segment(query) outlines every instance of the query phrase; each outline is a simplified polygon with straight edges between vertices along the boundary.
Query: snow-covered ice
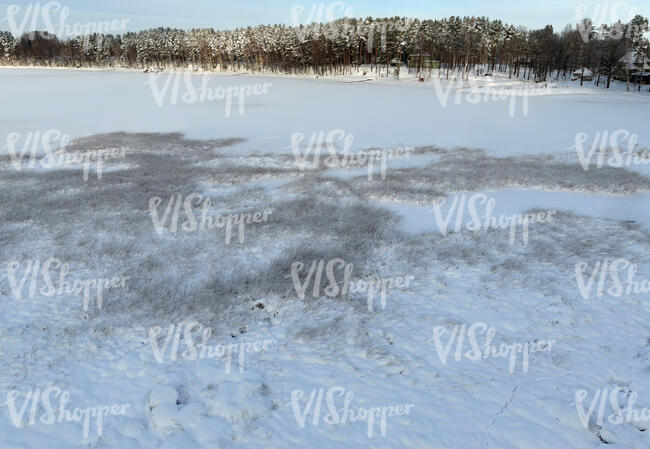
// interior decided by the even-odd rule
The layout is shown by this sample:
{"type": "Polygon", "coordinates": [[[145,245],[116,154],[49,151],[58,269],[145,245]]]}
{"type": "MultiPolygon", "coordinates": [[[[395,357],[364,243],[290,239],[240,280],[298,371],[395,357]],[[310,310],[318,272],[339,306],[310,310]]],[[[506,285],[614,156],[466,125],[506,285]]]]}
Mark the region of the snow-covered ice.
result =
{"type": "MultiPolygon", "coordinates": [[[[550,88],[529,97],[528,115],[523,114],[523,100],[517,102],[515,117],[509,117],[509,99],[472,103],[465,96],[471,94],[468,83],[456,102],[456,82],[442,80],[443,92],[452,84],[446,107],[442,107],[435,88],[429,83],[418,83],[413,80],[401,82],[386,79],[363,83],[343,83],[339,80],[208,74],[208,85],[214,89],[270,83],[267,95],[246,97],[244,115],[240,116],[236,100],[231,117],[224,117],[225,100],[186,103],[181,98],[187,91],[180,87],[177,104],[171,104],[169,93],[163,107],[157,106],[148,74],[133,72],[6,69],[0,72],[3,89],[3,103],[13,105],[0,111],[1,133],[24,132],[45,127],[58,129],[74,137],[117,130],[135,132],[181,132],[190,138],[241,137],[246,139],[239,151],[255,152],[288,151],[290,136],[296,132],[305,133],[341,129],[354,135],[353,149],[435,145],[447,148],[460,147],[479,148],[501,156],[524,153],[566,152],[575,142],[575,136],[579,131],[590,135],[607,130],[627,129],[639,136],[639,144],[646,149],[650,144],[650,137],[645,113],[650,103],[650,94],[580,87],[573,84],[562,88],[550,88]],[[37,108],[25,98],[39,98],[37,108]]],[[[197,90],[202,82],[202,74],[189,75],[197,90]]],[[[177,75],[163,72],[157,88],[163,90],[165,78],[177,75]]],[[[514,84],[505,77],[497,86],[514,84]]],[[[480,78],[475,82],[484,84],[490,82],[480,78]]]]}
{"type": "MultiPolygon", "coordinates": [[[[645,166],[582,169],[574,149],[577,134],[624,130],[639,137],[634,152],[650,148],[650,96],[558,83],[529,97],[528,112],[510,115],[507,101],[470,102],[454,88],[444,108],[432,86],[407,79],[346,83],[342,80],[216,75],[209,79],[213,86],[271,84],[266,95],[247,97],[243,116],[236,105],[226,118],[223,100],[156,106],[146,73],[0,69],[0,134],[59,131],[72,137],[69,151],[125,147],[125,160],[106,161],[102,176],[83,179],[81,166],[16,170],[10,147],[0,144],[0,404],[0,448],[329,448],[333,447],[476,448],[649,448],[649,419],[610,420],[609,392],[616,391],[621,405],[634,396],[634,409],[650,408],[650,260],[650,183],[645,166]],[[351,150],[413,148],[412,156],[388,161],[385,178],[377,167],[369,180],[367,166],[301,168],[295,159],[291,137],[335,130],[354,136],[351,150]],[[466,231],[469,212],[461,217],[459,232],[441,233],[431,206],[436,199],[479,194],[494,200],[494,216],[553,210],[552,221],[531,224],[527,242],[509,242],[509,233],[497,228],[466,231]],[[268,211],[269,219],[231,225],[232,241],[224,240],[225,225],[194,229],[176,199],[194,198],[199,220],[198,194],[209,218],[268,211]],[[342,284],[343,263],[350,265],[351,289],[333,293],[324,267],[320,289],[307,276],[311,266],[341,258],[334,275],[342,284]],[[83,421],[55,419],[73,410],[115,406],[115,412],[83,421]],[[156,232],[155,222],[170,223],[179,215],[178,228],[156,232]],[[293,275],[307,286],[300,300],[293,275]],[[84,307],[83,287],[91,298],[84,307]]],[[[489,82],[507,88],[516,84],[498,76],[489,82]]]]}

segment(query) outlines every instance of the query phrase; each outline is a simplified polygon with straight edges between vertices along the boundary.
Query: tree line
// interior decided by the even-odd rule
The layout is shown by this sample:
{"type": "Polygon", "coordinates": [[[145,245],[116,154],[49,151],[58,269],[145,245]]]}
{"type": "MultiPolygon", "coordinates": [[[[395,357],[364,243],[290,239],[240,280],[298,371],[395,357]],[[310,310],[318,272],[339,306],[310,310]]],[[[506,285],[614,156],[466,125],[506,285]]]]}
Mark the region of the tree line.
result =
{"type": "Polygon", "coordinates": [[[537,81],[545,81],[552,76],[566,76],[577,69],[585,68],[597,74],[609,88],[612,77],[621,75],[629,78],[631,67],[620,63],[621,58],[633,51],[636,64],[649,61],[648,40],[643,36],[648,29],[648,20],[638,14],[630,22],[596,26],[588,18],[557,33],[551,26],[530,30],[483,17],[452,17],[440,20],[420,20],[401,17],[354,19],[344,18],[330,22],[296,26],[268,25],[230,30],[157,28],[117,35],[96,33],[63,40],[47,32],[30,32],[16,38],[9,32],[0,32],[0,57],[3,63],[71,67],[123,67],[147,69],[170,69],[270,71],[279,73],[329,75],[351,73],[364,67],[382,73],[399,75],[400,62],[407,62],[409,70],[428,76],[436,69],[437,76],[449,78],[451,72],[466,78],[471,74],[479,75],[496,71],[537,81]]]}

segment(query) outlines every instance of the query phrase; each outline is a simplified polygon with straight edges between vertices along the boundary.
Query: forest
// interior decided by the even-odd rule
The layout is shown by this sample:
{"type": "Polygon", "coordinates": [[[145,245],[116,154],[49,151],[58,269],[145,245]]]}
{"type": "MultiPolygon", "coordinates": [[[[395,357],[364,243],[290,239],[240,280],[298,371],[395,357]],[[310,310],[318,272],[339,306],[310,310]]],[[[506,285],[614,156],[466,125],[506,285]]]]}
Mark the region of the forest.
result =
{"type": "Polygon", "coordinates": [[[268,25],[227,30],[158,28],[115,35],[95,33],[63,40],[45,31],[26,33],[17,38],[7,31],[0,32],[0,61],[6,65],[26,65],[72,67],[121,67],[157,70],[176,69],[270,72],[292,74],[338,75],[366,69],[390,76],[398,76],[401,66],[430,77],[435,69],[438,77],[449,77],[450,72],[460,73],[462,77],[497,72],[536,81],[545,81],[551,77],[569,76],[576,70],[586,69],[598,75],[598,80],[608,87],[613,76],[627,78],[638,68],[646,67],[650,57],[647,38],[643,36],[648,30],[648,19],[638,15],[627,23],[604,24],[597,26],[588,18],[557,33],[552,26],[531,30],[482,17],[452,17],[440,20],[420,20],[401,17],[354,19],[344,18],[330,22],[296,26],[268,25]],[[631,61],[622,64],[621,59],[631,54],[631,61]]]}

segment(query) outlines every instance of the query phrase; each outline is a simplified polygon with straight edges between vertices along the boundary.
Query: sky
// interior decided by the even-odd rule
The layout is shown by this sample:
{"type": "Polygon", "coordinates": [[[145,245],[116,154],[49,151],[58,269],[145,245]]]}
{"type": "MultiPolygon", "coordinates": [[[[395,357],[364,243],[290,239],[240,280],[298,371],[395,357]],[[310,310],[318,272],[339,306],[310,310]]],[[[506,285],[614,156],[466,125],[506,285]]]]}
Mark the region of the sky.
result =
{"type": "Polygon", "coordinates": [[[115,33],[161,26],[166,26],[186,29],[204,27],[219,29],[230,29],[243,26],[278,23],[290,25],[340,18],[346,15],[350,17],[367,17],[404,16],[423,19],[434,19],[455,16],[486,16],[519,26],[530,28],[540,28],[550,23],[557,32],[581,17],[591,17],[595,23],[612,23],[619,19],[626,22],[637,13],[650,18],[650,0],[635,1],[567,0],[394,0],[322,1],[267,0],[60,0],[53,2],[47,0],[0,0],[0,30],[16,30],[31,31],[30,25],[34,15],[28,13],[30,6],[51,4],[50,14],[36,14],[37,29],[47,29],[43,16],[50,16],[50,22],[60,23],[58,8],[68,8],[69,14],[63,23],[72,26],[76,23],[83,24],[124,19],[125,27],[119,26],[115,33]],[[24,21],[26,29],[19,28],[24,21]]]}

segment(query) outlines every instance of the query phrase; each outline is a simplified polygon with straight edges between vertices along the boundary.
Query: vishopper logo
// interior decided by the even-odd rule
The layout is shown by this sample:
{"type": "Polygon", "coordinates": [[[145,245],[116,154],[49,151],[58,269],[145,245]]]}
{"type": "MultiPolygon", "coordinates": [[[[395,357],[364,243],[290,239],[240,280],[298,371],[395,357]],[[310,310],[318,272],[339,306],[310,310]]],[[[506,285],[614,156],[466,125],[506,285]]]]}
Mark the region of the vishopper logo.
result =
{"type": "Polygon", "coordinates": [[[530,342],[516,342],[509,345],[502,343],[498,348],[492,343],[496,333],[494,326],[489,328],[485,323],[477,322],[468,327],[464,324],[454,326],[446,344],[443,344],[442,338],[449,330],[443,326],[434,326],[433,335],[428,343],[433,341],[438,357],[443,365],[447,364],[452,346],[456,341],[456,347],[453,359],[458,363],[463,358],[473,361],[478,361],[489,358],[509,358],[509,373],[514,374],[517,362],[518,354],[521,354],[522,369],[524,373],[528,373],[529,361],[529,354],[536,352],[550,352],[556,340],[537,340],[530,342]],[[485,339],[483,344],[478,343],[478,334],[485,334],[485,339]],[[466,336],[471,349],[463,353],[466,336]]]}
{"type": "Polygon", "coordinates": [[[126,152],[126,148],[111,148],[78,152],[68,152],[66,148],[70,142],[70,136],[55,129],[45,131],[31,131],[26,134],[21,147],[21,134],[15,132],[7,134],[7,144],[2,148],[8,150],[14,168],[19,171],[26,167],[47,169],[58,168],[83,167],[83,181],[89,181],[91,168],[99,180],[102,179],[105,161],[124,159],[126,152]],[[28,161],[24,158],[29,154],[28,161]]]}
{"type": "Polygon", "coordinates": [[[175,235],[180,230],[187,233],[212,229],[225,229],[225,242],[227,246],[232,242],[233,227],[236,226],[240,243],[243,244],[245,239],[245,228],[247,224],[258,223],[266,223],[273,211],[269,209],[261,211],[222,215],[212,213],[212,204],[210,198],[204,198],[200,193],[192,193],[184,199],[181,194],[170,197],[161,216],[158,209],[162,202],[162,197],[152,197],[149,201],[149,210],[155,231],[160,236],[167,230],[175,235]],[[200,211],[200,217],[195,216],[195,202],[200,211]],[[181,208],[186,220],[180,224],[181,208]]]}
{"type": "Polygon", "coordinates": [[[130,19],[81,23],[66,24],[71,9],[56,1],[51,1],[45,4],[33,3],[23,6],[14,4],[7,7],[7,14],[3,21],[8,22],[10,31],[15,38],[19,38],[26,32],[38,33],[42,38],[49,39],[56,37],[63,39],[79,36],[88,36],[94,33],[103,34],[120,32],[126,30],[126,25],[130,19]]]}
{"type": "Polygon", "coordinates": [[[160,325],[149,328],[149,340],[155,358],[159,364],[164,364],[166,352],[169,361],[176,361],[180,359],[191,361],[199,359],[218,359],[225,358],[225,374],[231,374],[233,354],[237,354],[239,371],[244,372],[246,353],[259,353],[267,351],[270,344],[274,344],[273,340],[267,339],[260,341],[243,341],[236,343],[208,345],[212,329],[194,321],[184,324],[170,324],[165,337],[159,337],[164,330],[160,325]],[[181,340],[185,348],[179,355],[181,346],[181,340]],[[195,343],[200,337],[200,343],[195,343]],[[159,338],[163,338],[160,345],[159,338]]]}
{"type": "Polygon", "coordinates": [[[641,151],[637,149],[638,136],[624,129],[618,129],[610,134],[609,131],[597,132],[594,137],[588,151],[584,145],[590,137],[586,132],[577,133],[575,139],[575,145],[569,148],[576,151],[580,164],[584,171],[588,171],[593,164],[594,157],[596,157],[595,162],[595,167],[598,168],[605,166],[616,168],[627,167],[634,165],[644,165],[650,162],[650,151],[646,150],[641,151]]]}
{"type": "Polygon", "coordinates": [[[650,421],[650,409],[646,408],[635,408],[634,405],[638,399],[638,393],[625,387],[618,386],[609,391],[609,388],[597,389],[587,409],[585,406],[585,401],[590,393],[586,390],[577,390],[574,397],[576,409],[581,423],[585,429],[595,425],[601,426],[605,423],[605,419],[610,423],[614,425],[619,425],[623,423],[639,423],[645,421],[650,421]],[[606,411],[608,403],[612,412],[606,416],[606,411]],[[596,410],[598,410],[596,417],[593,415],[596,410]],[[621,408],[622,403],[627,405],[621,408]]]}
{"type": "Polygon", "coordinates": [[[301,403],[306,393],[302,390],[294,390],[291,394],[291,405],[296,421],[300,428],[305,428],[308,416],[312,415],[311,424],[317,427],[321,421],[321,411],[326,405],[328,413],[323,416],[323,422],[330,426],[340,425],[345,427],[348,423],[365,422],[367,426],[367,438],[373,438],[375,431],[375,424],[377,423],[382,437],[386,437],[389,417],[410,415],[413,404],[401,404],[389,406],[373,406],[369,408],[360,407],[355,409],[351,406],[355,394],[340,386],[333,386],[325,392],[324,388],[313,389],[303,407],[301,403]]]}
{"type": "Polygon", "coordinates": [[[464,81],[461,77],[450,81],[446,80],[434,79],[428,83],[428,87],[433,87],[436,97],[443,108],[448,106],[452,91],[456,91],[453,98],[454,104],[458,105],[465,101],[471,104],[477,104],[495,101],[507,101],[509,106],[508,112],[509,118],[515,118],[518,103],[521,103],[521,110],[524,117],[527,117],[529,112],[529,97],[548,93],[548,86],[523,84],[511,88],[504,86],[498,87],[471,79],[464,81]]]}
{"type": "Polygon", "coordinates": [[[220,81],[215,77],[209,74],[199,75],[184,73],[150,73],[148,75],[148,80],[144,85],[149,85],[154,101],[158,107],[162,108],[166,104],[175,105],[180,103],[193,104],[202,103],[210,101],[225,101],[224,111],[226,119],[232,116],[233,103],[237,103],[239,115],[244,117],[246,97],[266,95],[273,83],[258,83],[250,85],[229,86],[225,88],[221,86],[210,87],[209,83],[213,80],[220,81]]]}
{"type": "MultiPolygon", "coordinates": [[[[633,6],[626,2],[621,1],[613,3],[601,3],[591,6],[583,4],[576,6],[575,11],[574,20],[581,37],[586,44],[592,36],[592,27],[597,24],[599,25],[598,36],[602,38],[607,37],[614,40],[624,38],[625,30],[625,24],[629,23],[638,13],[637,7],[633,6]],[[605,24],[613,24],[609,30],[605,30],[605,24]]],[[[628,38],[631,31],[631,26],[628,30],[628,38]]]]}
{"type": "Polygon", "coordinates": [[[316,34],[320,34],[321,32],[331,39],[336,38],[339,33],[337,26],[333,22],[340,19],[345,19],[343,29],[346,29],[349,25],[347,20],[353,16],[353,7],[347,5],[343,2],[337,1],[338,2],[311,4],[308,15],[302,16],[306,9],[304,5],[300,4],[294,5],[291,10],[290,23],[294,28],[296,34],[300,42],[305,42],[308,30],[305,26],[315,23],[315,30],[316,34]]]}
{"type": "Polygon", "coordinates": [[[414,149],[411,147],[391,149],[382,149],[361,151],[357,153],[350,152],[354,139],[354,135],[338,128],[325,133],[326,131],[312,132],[309,142],[306,147],[300,148],[305,138],[304,134],[297,132],[292,134],[290,144],[298,168],[302,170],[321,168],[321,158],[325,149],[329,155],[322,160],[323,165],[328,169],[349,168],[359,168],[367,165],[367,180],[372,181],[375,174],[375,167],[379,168],[380,176],[382,180],[386,179],[389,160],[409,157],[414,149]],[[339,152],[337,147],[340,143],[343,151],[339,152]]]}
{"type": "Polygon", "coordinates": [[[22,268],[22,273],[20,275],[22,263],[18,261],[12,261],[7,264],[7,273],[13,297],[16,301],[32,300],[38,296],[49,297],[72,295],[83,298],[83,308],[88,312],[92,294],[95,298],[97,309],[101,311],[105,291],[109,289],[126,288],[126,284],[130,277],[126,276],[98,279],[77,279],[73,280],[67,279],[70,269],[69,265],[56,258],[50,258],[41,263],[40,259],[27,261],[22,268]],[[25,293],[26,283],[28,288],[25,293]]]}
{"type": "Polygon", "coordinates": [[[103,432],[104,417],[126,415],[126,409],[131,406],[127,404],[117,404],[109,406],[94,406],[82,408],[77,407],[71,410],[67,408],[71,393],[55,386],[42,390],[38,388],[34,389],[30,388],[24,395],[22,405],[18,405],[22,394],[17,390],[10,390],[7,394],[7,398],[5,404],[8,408],[12,424],[19,429],[26,425],[33,426],[37,423],[37,414],[42,408],[42,413],[38,418],[39,422],[45,425],[50,425],[66,423],[83,423],[83,438],[87,439],[90,435],[91,419],[95,421],[96,436],[101,437],[103,432]],[[53,405],[53,400],[58,397],[59,401],[57,409],[53,405]],[[27,421],[25,415],[31,402],[30,410],[27,421]]]}
{"type": "Polygon", "coordinates": [[[646,279],[635,279],[638,268],[638,265],[624,258],[619,258],[611,261],[607,260],[597,261],[591,270],[585,261],[579,262],[575,265],[575,275],[578,288],[583,299],[588,300],[594,292],[595,287],[595,297],[602,298],[606,294],[612,297],[620,297],[633,295],[646,294],[650,292],[650,280],[646,279]]]}
{"type": "Polygon", "coordinates": [[[529,225],[536,223],[549,223],[557,211],[547,211],[534,213],[492,216],[497,200],[484,194],[478,193],[468,197],[464,194],[454,196],[445,217],[443,213],[447,199],[443,197],[435,198],[432,209],[428,211],[433,213],[439,230],[443,236],[449,233],[451,220],[456,212],[456,218],[453,230],[460,233],[463,229],[476,233],[490,229],[509,230],[509,244],[514,246],[518,227],[521,226],[522,242],[527,245],[529,236],[529,225]],[[465,219],[465,210],[466,208],[470,218],[469,223],[465,219]]]}
{"type": "Polygon", "coordinates": [[[305,299],[307,291],[313,279],[312,297],[317,298],[321,296],[321,286],[327,284],[322,290],[323,295],[333,298],[358,293],[367,293],[367,307],[369,312],[374,311],[375,297],[378,293],[381,310],[385,310],[387,302],[387,294],[391,289],[400,288],[408,288],[411,281],[416,279],[412,276],[402,276],[383,278],[360,279],[356,280],[350,279],[353,272],[353,264],[347,263],[342,259],[338,258],[327,261],[323,259],[312,261],[308,271],[303,281],[299,278],[306,265],[301,261],[297,261],[291,264],[291,277],[295,291],[300,299],[305,299]],[[326,282],[323,277],[325,274],[326,282]]]}

